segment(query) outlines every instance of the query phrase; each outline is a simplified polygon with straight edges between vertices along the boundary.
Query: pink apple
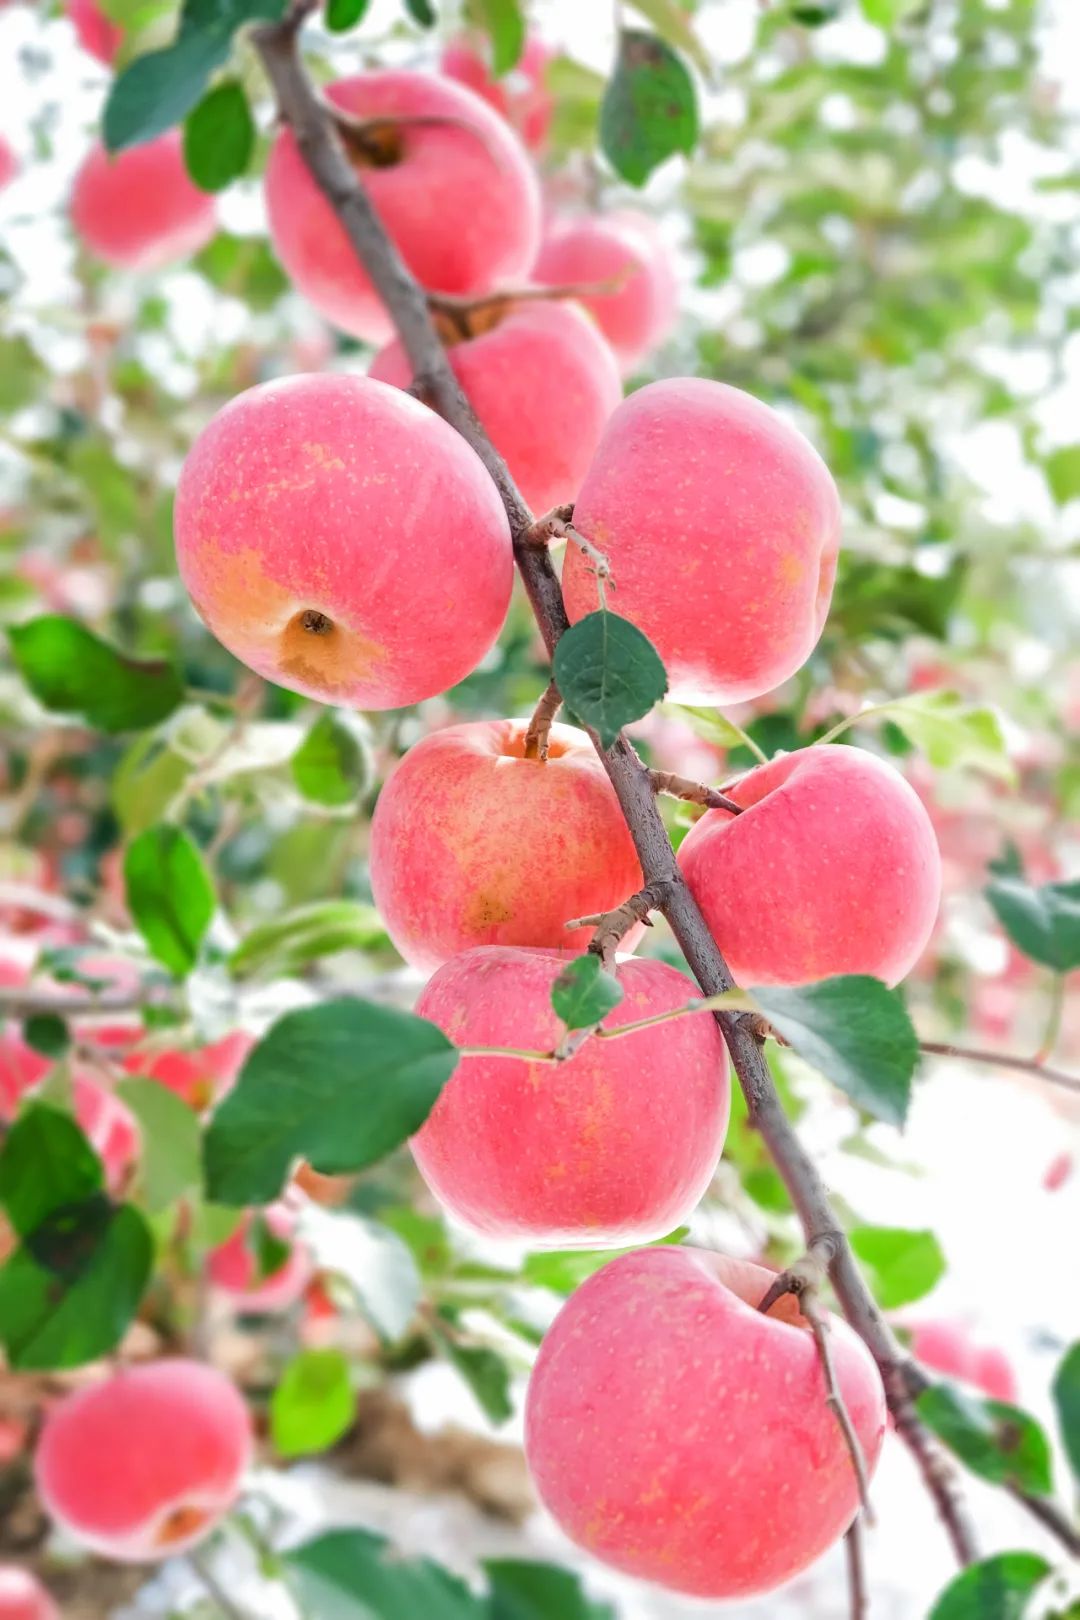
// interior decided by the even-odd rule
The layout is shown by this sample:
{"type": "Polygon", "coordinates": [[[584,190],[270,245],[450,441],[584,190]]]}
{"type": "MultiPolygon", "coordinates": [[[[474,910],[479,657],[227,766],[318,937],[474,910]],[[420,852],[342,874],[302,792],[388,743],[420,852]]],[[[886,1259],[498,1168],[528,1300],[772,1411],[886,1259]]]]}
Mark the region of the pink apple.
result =
{"type": "Polygon", "coordinates": [[[21,167],[18,157],[10,143],[4,136],[0,135],[0,191],[8,186],[17,176],[21,167]]]}
{"type": "Polygon", "coordinates": [[[426,737],[409,751],[380,793],[371,827],[370,872],[374,899],[396,947],[412,965],[430,970],[458,952],[479,944],[526,945],[583,950],[591,937],[591,927],[566,930],[566,921],[616,908],[643,885],[640,865],[616,797],[585,734],[570,726],[554,725],[547,762],[524,758],[525,721],[504,720],[458,723],[426,737]]]}
{"type": "Polygon", "coordinates": [[[38,1580],[30,1571],[15,1565],[0,1565],[0,1620],[61,1620],[60,1612],[50,1595],[38,1580]]]}
{"type": "Polygon", "coordinates": [[[179,1097],[197,1112],[201,1112],[230,1088],[255,1040],[244,1031],[236,1031],[216,1042],[199,1048],[168,1050],[156,1053],[134,1053],[123,1060],[126,1072],[152,1078],[179,1097]]]}
{"type": "Polygon", "coordinates": [[[173,522],[180,573],[199,613],[226,647],[260,675],[313,698],[375,709],[411,704],[443,691],[469,673],[495,642],[510,600],[512,559],[508,522],[494,485],[476,454],[454,430],[420,402],[382,383],[355,376],[305,374],[263,384],[234,397],[199,436],[181,471],[173,522]]]}
{"type": "MultiPolygon", "coordinates": [[[[575,526],[609,557],[615,581],[610,608],[634,622],[653,642],[666,668],[672,696],[681,701],[726,704],[760,696],[797,672],[820,637],[830,602],[840,541],[840,502],[830,473],[808,442],[778,414],[748,394],[708,379],[678,378],[647,385],[622,403],[611,418],[575,503],[575,526]]],[[[597,608],[596,582],[582,552],[568,551],[562,581],[569,615],[574,622],[597,608]]]]}
{"type": "Polygon", "coordinates": [[[677,859],[736,980],[746,986],[797,985],[841,974],[870,974],[894,985],[911,970],[931,935],[941,896],[940,861],[931,823],[913,790],[891,765],[857,747],[824,744],[786,755],[754,770],[729,789],[729,796],[744,809],[740,815],[708,810],[683,841],[677,859]]]}
{"type": "MultiPolygon", "coordinates": [[[[523,303],[512,307],[496,325],[448,348],[451,365],[496,449],[503,455],[524,499],[537,515],[574,499],[610,416],[623,395],[612,352],[587,317],[568,303],[523,303]]],[[[368,374],[403,389],[412,381],[412,369],[400,343],[393,343],[376,356],[368,374]]]]}
{"type": "Polygon", "coordinates": [[[546,235],[532,272],[535,281],[548,286],[619,282],[609,291],[581,298],[611,346],[624,374],[632,372],[668,337],[676,320],[678,288],[670,257],[651,220],[643,214],[629,210],[596,216],[573,217],[554,224],[546,235]]]}
{"type": "Polygon", "coordinates": [[[106,66],[113,64],[123,43],[123,30],[108,17],[96,0],[64,0],[64,9],[73,26],[80,45],[84,50],[106,66]]]}
{"type": "Polygon", "coordinates": [[[1008,1403],[1016,1402],[1018,1389],[1015,1373],[1007,1357],[998,1348],[977,1345],[970,1331],[963,1323],[944,1319],[926,1319],[913,1326],[911,1332],[911,1350],[915,1358],[925,1366],[948,1377],[959,1379],[979,1389],[989,1398],[1008,1403]]]}
{"type": "MultiPolygon", "coordinates": [[[[579,1286],[545,1336],[531,1379],[526,1404],[526,1458],[541,1500],[571,1539],[605,1563],[677,1591],[719,1601],[770,1591],[804,1569],[843,1534],[858,1509],[858,1490],[851,1457],[827,1397],[820,1360],[811,1332],[789,1295],[767,1317],[756,1309],[775,1275],[762,1267],[700,1250],[664,1247],[617,1257],[579,1286]]],[[[885,1400],[879,1375],[867,1349],[842,1321],[829,1318],[830,1343],[839,1384],[870,1472],[875,1468],[885,1428],[885,1400]]]]}
{"type": "MultiPolygon", "coordinates": [[[[523,279],[535,255],[539,229],[539,188],[525,153],[502,119],[474,93],[442,77],[404,70],[383,70],[333,82],[324,92],[331,103],[353,119],[433,120],[382,126],[385,138],[379,158],[363,158],[354,145],[350,154],[373,205],[412,273],[426,289],[453,295],[478,295],[523,279]]],[[[266,193],[271,233],[278,256],[299,290],[336,326],[372,342],[391,336],[392,325],[338,218],[309,173],[290,129],[277,135],[266,171],[266,193]]]]}
{"type": "Polygon", "coordinates": [[[177,1358],[124,1368],[64,1398],[48,1415],[35,1457],[35,1480],[44,1511],[92,1551],[120,1562],[142,1563],[169,1556],[200,1542],[235,1501],[252,1451],[250,1418],[242,1396],[223,1374],[203,1363],[177,1358]]]}
{"type": "Polygon", "coordinates": [[[517,130],[526,146],[532,151],[540,152],[546,144],[554,110],[554,99],[546,84],[546,71],[553,53],[536,35],[527,39],[517,64],[508,74],[496,79],[490,70],[484,46],[465,36],[449,41],[442,52],[440,66],[443,74],[465,85],[491,106],[517,130]]]}
{"type": "Polygon", "coordinates": [[[279,1266],[261,1279],[257,1277],[257,1259],[253,1249],[253,1214],[247,1213],[231,1237],[211,1252],[207,1261],[207,1272],[212,1285],[230,1300],[235,1309],[246,1314],[272,1313],[287,1310],[303,1295],[313,1273],[313,1263],[307,1248],[295,1238],[296,1216],[285,1204],[275,1204],[261,1213],[272,1236],[288,1246],[288,1254],[279,1266]]]}
{"type": "MultiPolygon", "coordinates": [[[[671,1231],[691,1213],[712,1178],[723,1145],[730,1102],[726,1045],[712,1016],[696,1014],[614,1040],[591,1038],[567,1061],[545,1064],[504,1057],[463,1057],[412,1145],[417,1164],[431,1190],[454,1216],[482,1233],[556,1248],[616,1246],[652,1240],[671,1231]]],[[[437,971],[420,996],[416,1010],[444,1030],[459,1046],[507,1046],[541,1052],[552,1051],[564,1030],[550,1003],[553,984],[571,957],[565,952],[482,946],[456,956],[437,971]]],[[[696,989],[682,973],[658,961],[630,959],[616,969],[625,999],[603,1021],[609,1030],[686,1004],[696,989]]]]}
{"type": "Polygon", "coordinates": [[[96,142],[75,177],[70,208],[73,225],[85,248],[94,256],[115,267],[144,272],[156,271],[192,256],[208,243],[217,230],[214,199],[194,186],[184,166],[181,133],[176,130],[112,156],[96,142]]]}

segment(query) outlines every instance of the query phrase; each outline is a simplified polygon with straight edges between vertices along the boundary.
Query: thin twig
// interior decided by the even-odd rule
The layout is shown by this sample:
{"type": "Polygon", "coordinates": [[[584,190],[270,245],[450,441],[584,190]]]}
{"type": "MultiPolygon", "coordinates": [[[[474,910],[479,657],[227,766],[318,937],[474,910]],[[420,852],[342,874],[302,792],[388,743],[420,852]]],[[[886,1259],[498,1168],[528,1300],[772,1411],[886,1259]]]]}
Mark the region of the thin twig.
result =
{"type": "Polygon", "coordinates": [[[954,1466],[935,1443],[915,1412],[910,1381],[912,1364],[901,1360],[885,1375],[885,1389],[896,1432],[911,1454],[922,1478],[924,1486],[933,1500],[959,1563],[964,1567],[973,1563],[979,1558],[978,1544],[954,1466]]]}
{"type": "Polygon", "coordinates": [[[53,990],[35,990],[29,987],[6,987],[0,987],[0,1017],[26,1018],[38,1015],[56,1014],[62,1017],[76,1017],[107,1013],[137,1011],[149,1005],[172,1005],[172,997],[141,987],[134,990],[70,993],[53,990]]]}
{"type": "Polygon", "coordinates": [[[861,1516],[857,1515],[846,1532],[845,1539],[850,1603],[849,1612],[852,1620],[864,1620],[869,1612],[869,1604],[866,1580],[861,1516]]]}
{"type": "Polygon", "coordinates": [[[551,680],[538,702],[526,730],[524,741],[524,755],[526,759],[538,759],[543,762],[548,759],[550,731],[562,703],[561,695],[555,681],[551,680]]]}
{"type": "Polygon", "coordinates": [[[619,907],[598,919],[593,937],[588,946],[589,952],[599,956],[606,969],[610,969],[623,938],[640,922],[648,922],[649,911],[661,908],[664,898],[664,890],[661,884],[651,884],[644,887],[619,907]]]}
{"type": "Polygon", "coordinates": [[[228,1620],[252,1620],[248,1612],[234,1601],[224,1588],[214,1572],[204,1548],[198,1547],[188,1552],[188,1561],[215,1605],[228,1620]]]}
{"type": "Polygon", "coordinates": [[[987,1049],[965,1047],[950,1043],[920,1042],[920,1050],[927,1054],[948,1057],[1033,1075],[1048,1082],[1076,1092],[1080,1092],[1080,1079],[1063,1071],[1049,1067],[1038,1058],[1028,1058],[995,1052],[987,1049]]]}
{"type": "Polygon", "coordinates": [[[688,802],[728,811],[733,815],[741,815],[743,808],[717,789],[670,772],[650,770],[649,775],[655,793],[667,795],[688,802]]]}

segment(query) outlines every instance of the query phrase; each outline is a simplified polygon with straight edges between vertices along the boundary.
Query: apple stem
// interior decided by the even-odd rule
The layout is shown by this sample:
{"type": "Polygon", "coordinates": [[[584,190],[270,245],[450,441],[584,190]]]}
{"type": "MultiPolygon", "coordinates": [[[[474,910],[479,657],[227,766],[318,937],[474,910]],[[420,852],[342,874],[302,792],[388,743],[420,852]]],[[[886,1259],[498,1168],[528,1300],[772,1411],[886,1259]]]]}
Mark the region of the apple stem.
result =
{"type": "Polygon", "coordinates": [[[328,102],[327,109],[346,149],[366,167],[391,167],[401,159],[401,144],[397,133],[406,128],[445,127],[457,128],[478,140],[497,164],[501,162],[500,155],[492,147],[483,131],[467,119],[448,114],[383,114],[363,118],[354,116],[328,102]]]}
{"type": "Polygon", "coordinates": [[[548,760],[550,731],[562,703],[561,695],[555,681],[551,680],[537,703],[525,734],[524,743],[524,758],[544,762],[548,760]]]}
{"type": "Polygon", "coordinates": [[[554,284],[532,284],[498,289],[485,294],[469,297],[438,293],[427,293],[428,307],[434,316],[445,315],[468,322],[469,316],[494,309],[501,316],[511,306],[520,303],[607,296],[617,293],[636,270],[628,264],[610,277],[595,281],[554,284]]]}
{"type": "Polygon", "coordinates": [[[668,795],[687,802],[724,810],[733,815],[741,815],[743,808],[719,790],[674,773],[650,770],[649,775],[655,793],[668,795]]]}

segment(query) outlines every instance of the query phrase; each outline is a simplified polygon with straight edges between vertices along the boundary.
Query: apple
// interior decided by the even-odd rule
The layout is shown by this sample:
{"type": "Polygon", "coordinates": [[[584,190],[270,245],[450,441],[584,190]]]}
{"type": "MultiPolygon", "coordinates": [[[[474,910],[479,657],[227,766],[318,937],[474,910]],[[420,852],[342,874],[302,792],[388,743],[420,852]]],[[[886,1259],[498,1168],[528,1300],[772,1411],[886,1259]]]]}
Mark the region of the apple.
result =
{"type": "Polygon", "coordinates": [[[252,1247],[253,1212],[247,1213],[229,1238],[210,1253],[207,1259],[207,1274],[214,1288],[227,1297],[236,1310],[250,1315],[285,1311],[303,1295],[313,1273],[313,1263],[307,1248],[295,1239],[296,1219],[294,1212],[281,1202],[260,1212],[271,1235],[288,1247],[288,1253],[279,1266],[262,1278],[257,1278],[257,1259],[252,1247]]]}
{"type": "Polygon", "coordinates": [[[979,1389],[988,1397],[1006,1403],[1014,1403],[1019,1395],[1016,1375],[1007,1357],[998,1348],[979,1345],[963,1323],[944,1319],[925,1319],[911,1327],[911,1350],[914,1357],[926,1367],[950,1377],[959,1379],[979,1389]]]}
{"type": "Polygon", "coordinates": [[[0,1565],[0,1620],[61,1620],[60,1612],[50,1595],[35,1576],[28,1570],[15,1565],[0,1565]]]}
{"type": "Polygon", "coordinates": [[[113,64],[123,43],[123,30],[108,17],[96,0],[64,0],[64,10],[73,26],[79,43],[84,50],[106,66],[113,64]]]}
{"type": "Polygon", "coordinates": [[[439,60],[442,73],[464,85],[478,95],[514,127],[529,150],[537,153],[545,148],[554,110],[554,99],[546,84],[546,71],[554,53],[534,34],[527,38],[518,61],[513,69],[501,78],[493,77],[483,45],[464,34],[448,42],[439,60]]]}
{"type": "Polygon", "coordinates": [[[547,286],[614,282],[610,290],[584,296],[580,299],[613,349],[624,375],[634,371],[670,334],[677,316],[678,285],[669,254],[649,217],[630,209],[597,216],[570,217],[552,224],[545,236],[531,274],[534,281],[547,286]]]}
{"type": "Polygon", "coordinates": [[[215,201],[195,186],[184,167],[181,131],[175,130],[111,156],[97,141],[75,176],[69,208],[74,229],[89,253],[113,267],[151,273],[192,256],[208,243],[217,230],[215,201]]]}

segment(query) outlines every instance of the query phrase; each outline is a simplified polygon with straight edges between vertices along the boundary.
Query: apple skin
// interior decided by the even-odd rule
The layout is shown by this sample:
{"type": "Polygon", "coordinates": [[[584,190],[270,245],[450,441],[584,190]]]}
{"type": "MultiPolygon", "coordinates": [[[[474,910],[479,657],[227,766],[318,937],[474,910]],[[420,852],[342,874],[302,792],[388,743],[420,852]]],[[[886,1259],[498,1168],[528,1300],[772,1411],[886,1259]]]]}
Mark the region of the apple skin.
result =
{"type": "MultiPolygon", "coordinates": [[[[612,416],[576,500],[575,526],[607,555],[615,578],[611,608],[637,625],[654,644],[667,670],[671,696],[678,701],[724,704],[760,697],[799,670],[818,640],[829,608],[840,541],[841,511],[834,480],[812,446],[770,408],[748,394],[709,379],[675,378],[645,386],[622,403],[612,416]]],[[[583,555],[574,549],[566,555],[562,583],[570,620],[575,622],[596,609],[596,581],[583,555]]]]}
{"type": "Polygon", "coordinates": [[[989,1398],[1013,1404],[1019,1395],[1016,1375],[1007,1357],[997,1348],[977,1345],[965,1324],[942,1319],[926,1319],[912,1326],[911,1349],[913,1356],[925,1366],[948,1377],[959,1379],[979,1389],[989,1398]]]}
{"type": "MultiPolygon", "coordinates": [[[[399,953],[414,966],[430,971],[459,952],[485,943],[585,950],[593,931],[589,926],[567,931],[566,921],[614,909],[643,886],[640,864],[614,792],[585,734],[573,727],[553,725],[547,762],[524,759],[525,720],[464,722],[430,734],[408,751],[380,793],[371,825],[370,876],[376,906],[399,953]]],[[[624,948],[641,936],[638,927],[624,948]]]]}
{"type": "Polygon", "coordinates": [[[681,869],[737,982],[747,986],[799,985],[841,974],[869,974],[895,985],[909,972],[931,937],[941,896],[941,865],[932,825],[917,795],[893,766],[857,747],[822,744],[783,756],[750,772],[727,791],[744,812],[708,811],[686,836],[677,855],[681,869]]]}
{"type": "MultiPolygon", "coordinates": [[[[521,281],[532,263],[539,239],[540,205],[538,183],[523,148],[505,122],[470,89],[432,74],[390,69],[338,80],[323,92],[332,104],[357,120],[401,115],[453,119],[445,125],[401,127],[401,160],[386,167],[358,166],[366,193],[410,270],[426,290],[470,297],[521,281]]],[[[371,342],[383,342],[393,334],[390,319],[334,211],[309,174],[291,131],[286,128],[276,138],[268,161],[265,184],[271,236],[279,259],[301,293],[336,327],[371,342]]]]}
{"type": "MultiPolygon", "coordinates": [[[[756,1308],[775,1274],[754,1264],[695,1249],[663,1247],[617,1257],[583,1283],[564,1306],[543,1341],[528,1389],[525,1416],[525,1458],[542,1501],[572,1540],[607,1564],[675,1591],[718,1600],[771,1591],[807,1567],[845,1532],[860,1503],[849,1451],[830,1406],[814,1338],[789,1297],[765,1317],[756,1308]]],[[[842,1321],[830,1318],[830,1345],[841,1390],[872,1475],[885,1431],[885,1402],[880,1377],[865,1346],[842,1321]]]]}
{"type": "Polygon", "coordinates": [[[555,223],[548,229],[533,268],[532,280],[544,285],[604,283],[619,276],[625,277],[617,289],[580,298],[611,346],[624,376],[634,371],[669,335],[677,318],[678,286],[668,253],[650,218],[631,209],[597,216],[572,217],[555,223]]]}
{"type": "Polygon", "coordinates": [[[274,1237],[289,1244],[289,1253],[280,1266],[256,1283],[256,1259],[247,1243],[253,1215],[247,1214],[229,1238],[210,1253],[207,1259],[207,1274],[213,1286],[228,1298],[235,1309],[246,1314],[269,1314],[287,1310],[303,1295],[313,1274],[313,1263],[306,1247],[294,1239],[296,1220],[294,1212],[280,1202],[262,1212],[267,1226],[274,1237]]]}
{"type": "Polygon", "coordinates": [[[112,66],[123,43],[123,30],[104,13],[96,0],[64,0],[64,12],[72,23],[80,46],[105,66],[112,66]]]}
{"type": "Polygon", "coordinates": [[[265,678],[315,699],[374,709],[402,706],[438,694],[468,675],[495,642],[509,605],[513,567],[508,520],[494,485],[473,449],[432,411],[395,388],[360,376],[306,374],[261,384],[237,396],[204,428],[185,461],[177,491],[174,526],[179,571],[199,614],[228,650],[265,678]],[[309,610],[331,621],[323,634],[303,628],[309,610]]]}
{"type": "Polygon", "coordinates": [[[153,1079],[179,1097],[196,1112],[202,1112],[231,1088],[248,1054],[256,1042],[246,1031],[235,1031],[216,1042],[199,1048],[166,1050],[156,1053],[137,1052],[124,1059],[124,1068],[130,1074],[153,1079]]]}
{"type": "Polygon", "coordinates": [[[47,1591],[30,1571],[15,1565],[0,1565],[0,1620],[61,1620],[60,1611],[47,1591]]]}
{"type": "MultiPolygon", "coordinates": [[[[516,306],[491,330],[448,348],[450,363],[489,437],[504,459],[527,505],[538,515],[574,499],[610,416],[622,398],[621,382],[611,350],[588,317],[568,303],[525,303],[516,306]]],[[[393,343],[377,355],[368,375],[402,388],[409,387],[413,371],[400,343],[393,343]]]]}
{"type": "Polygon", "coordinates": [[[6,188],[19,174],[21,166],[13,147],[5,137],[0,136],[0,190],[6,188]]]}
{"type": "Polygon", "coordinates": [[[554,98],[545,83],[546,69],[554,54],[535,34],[527,38],[518,62],[509,74],[497,79],[493,77],[482,49],[466,36],[449,41],[440,58],[440,72],[471,89],[516,129],[525,145],[531,152],[541,152],[546,145],[554,110],[554,98]]]}
{"type": "MultiPolygon", "coordinates": [[[[611,1041],[590,1038],[572,1058],[555,1065],[502,1057],[462,1057],[411,1147],[429,1188],[456,1218],[483,1234],[553,1248],[617,1246],[649,1241],[671,1232],[692,1212],[712,1178],[726,1134],[730,1100],[726,1047],[714,1018],[702,1013],[611,1041]]],[[[507,1046],[550,1052],[565,1030],[551,1006],[551,989],[571,953],[483,946],[456,956],[435,973],[415,1007],[460,1046],[507,1046]]],[[[683,1005],[695,995],[694,984],[675,969],[657,960],[629,959],[616,968],[625,998],[602,1022],[612,1029],[683,1005]]]]}
{"type": "Polygon", "coordinates": [[[94,144],[75,177],[70,202],[71,223],[89,253],[113,267],[151,273],[192,256],[208,243],[217,229],[215,200],[195,186],[184,168],[181,132],[175,130],[111,157],[100,142],[94,144]]]}
{"type": "Polygon", "coordinates": [[[64,1398],[49,1412],[34,1460],[35,1482],[45,1512],[89,1549],[118,1562],[148,1563],[180,1552],[202,1540],[235,1501],[252,1452],[251,1422],[242,1396],[223,1374],[203,1363],[177,1358],[127,1367],[64,1398]]]}

